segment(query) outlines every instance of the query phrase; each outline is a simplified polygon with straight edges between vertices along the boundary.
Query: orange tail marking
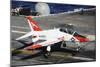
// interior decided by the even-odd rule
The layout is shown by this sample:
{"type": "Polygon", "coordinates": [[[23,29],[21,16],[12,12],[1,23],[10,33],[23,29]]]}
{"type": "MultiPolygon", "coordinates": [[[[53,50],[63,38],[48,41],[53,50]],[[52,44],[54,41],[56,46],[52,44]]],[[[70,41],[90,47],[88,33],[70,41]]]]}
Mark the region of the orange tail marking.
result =
{"type": "Polygon", "coordinates": [[[34,31],[42,31],[42,30],[37,23],[37,22],[32,19],[32,16],[27,16],[26,18],[28,19],[34,31]]]}

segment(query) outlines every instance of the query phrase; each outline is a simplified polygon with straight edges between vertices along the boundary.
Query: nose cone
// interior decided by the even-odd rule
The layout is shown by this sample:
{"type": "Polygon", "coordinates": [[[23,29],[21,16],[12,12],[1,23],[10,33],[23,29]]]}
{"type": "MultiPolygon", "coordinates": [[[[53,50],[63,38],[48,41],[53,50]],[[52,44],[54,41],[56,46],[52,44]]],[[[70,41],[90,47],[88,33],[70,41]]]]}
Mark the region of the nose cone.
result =
{"type": "Polygon", "coordinates": [[[75,36],[75,38],[76,38],[81,42],[86,42],[91,41],[89,39],[85,37],[75,36]]]}

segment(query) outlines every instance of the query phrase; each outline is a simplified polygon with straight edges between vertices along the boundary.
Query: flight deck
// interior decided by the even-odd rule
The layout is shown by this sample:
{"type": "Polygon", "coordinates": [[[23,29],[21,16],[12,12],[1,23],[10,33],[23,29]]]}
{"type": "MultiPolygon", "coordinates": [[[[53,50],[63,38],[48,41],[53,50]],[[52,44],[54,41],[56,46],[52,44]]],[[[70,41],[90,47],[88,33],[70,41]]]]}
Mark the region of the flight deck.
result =
{"type": "MultiPolygon", "coordinates": [[[[95,55],[96,49],[95,51],[96,47],[96,43],[95,39],[94,40],[88,43],[83,43],[86,44],[80,51],[81,52],[75,52],[77,54],[73,56],[72,53],[74,53],[74,51],[72,51],[68,49],[60,49],[57,51],[53,51],[50,57],[46,58],[43,57],[41,50],[27,51],[22,51],[22,53],[17,55],[11,56],[11,64],[12,66],[29,65],[35,65],[50,64],[67,63],[79,62],[94,61],[96,60],[96,53],[95,55]],[[40,52],[40,53],[34,56],[33,54],[37,53],[35,52],[40,52]],[[19,58],[24,58],[22,57],[26,57],[26,59],[21,59],[19,58]],[[31,55],[28,59],[27,58],[28,55],[31,55]]],[[[42,29],[45,30],[56,28],[58,28],[61,26],[59,25],[66,24],[70,24],[74,25],[76,31],[80,33],[80,34],[87,35],[93,35],[95,38],[96,33],[95,31],[96,27],[96,18],[95,14],[87,13],[82,14],[82,15],[78,13],[74,13],[72,14],[64,14],[51,16],[35,17],[34,16],[33,20],[36,20],[42,29]]],[[[23,46],[24,45],[20,43],[15,40],[17,38],[21,36],[30,31],[30,29],[28,25],[27,20],[26,21],[25,16],[11,16],[11,50],[12,50],[19,47],[23,46]]],[[[31,41],[31,39],[26,37],[25,42],[30,43],[31,41]]],[[[53,35],[52,33],[51,35],[53,35]]]]}

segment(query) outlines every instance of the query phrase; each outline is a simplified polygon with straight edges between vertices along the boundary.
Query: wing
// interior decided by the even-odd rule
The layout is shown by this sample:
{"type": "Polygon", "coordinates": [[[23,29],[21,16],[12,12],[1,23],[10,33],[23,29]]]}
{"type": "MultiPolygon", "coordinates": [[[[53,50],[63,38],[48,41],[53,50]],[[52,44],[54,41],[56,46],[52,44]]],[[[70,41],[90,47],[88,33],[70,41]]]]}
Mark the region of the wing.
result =
{"type": "Polygon", "coordinates": [[[56,43],[63,41],[62,37],[61,39],[59,38],[57,39],[53,39],[47,40],[43,42],[34,44],[28,47],[24,48],[25,49],[35,49],[40,48],[46,46],[50,46],[56,43]]]}

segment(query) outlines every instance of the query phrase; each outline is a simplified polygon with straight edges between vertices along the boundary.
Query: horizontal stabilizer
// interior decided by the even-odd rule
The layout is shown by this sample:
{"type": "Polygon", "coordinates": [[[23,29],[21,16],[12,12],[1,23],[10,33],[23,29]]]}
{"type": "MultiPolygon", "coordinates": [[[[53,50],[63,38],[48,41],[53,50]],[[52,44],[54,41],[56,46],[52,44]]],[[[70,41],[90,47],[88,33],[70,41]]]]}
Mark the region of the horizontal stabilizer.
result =
{"type": "Polygon", "coordinates": [[[15,39],[18,40],[28,37],[33,35],[33,32],[30,32],[18,38],[15,39]]]}

